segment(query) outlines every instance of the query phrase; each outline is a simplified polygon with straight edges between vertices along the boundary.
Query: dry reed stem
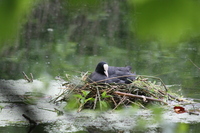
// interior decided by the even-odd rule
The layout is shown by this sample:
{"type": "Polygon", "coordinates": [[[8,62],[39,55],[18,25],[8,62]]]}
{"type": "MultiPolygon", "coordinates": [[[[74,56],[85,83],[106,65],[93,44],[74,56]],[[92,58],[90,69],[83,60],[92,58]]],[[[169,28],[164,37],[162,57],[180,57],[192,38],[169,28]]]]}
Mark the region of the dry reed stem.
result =
{"type": "MultiPolygon", "coordinates": [[[[144,96],[136,95],[128,93],[121,92],[117,91],[113,92],[118,95],[125,96],[133,97],[138,98],[142,98],[143,100],[144,96]]],[[[144,97],[149,100],[161,102],[167,105],[169,104],[160,99],[157,99],[149,97],[144,97]]]]}

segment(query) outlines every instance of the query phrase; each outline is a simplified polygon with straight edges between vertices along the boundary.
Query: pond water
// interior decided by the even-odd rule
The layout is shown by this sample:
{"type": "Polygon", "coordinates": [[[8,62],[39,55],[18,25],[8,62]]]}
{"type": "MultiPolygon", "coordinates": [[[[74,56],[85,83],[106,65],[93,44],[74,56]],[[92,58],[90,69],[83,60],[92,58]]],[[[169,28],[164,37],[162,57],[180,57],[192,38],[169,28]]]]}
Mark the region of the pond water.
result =
{"type": "MultiPolygon", "coordinates": [[[[15,132],[22,133],[28,133],[30,129],[30,127],[26,125],[22,126],[24,125],[14,125],[10,126],[0,127],[0,131],[3,133],[17,133],[15,132]]],[[[33,133],[49,133],[49,131],[45,130],[45,127],[50,124],[40,124],[38,125],[34,128],[35,129],[30,132],[33,133]]]]}
{"type": "MultiPolygon", "coordinates": [[[[116,133],[118,132],[109,131],[105,131],[99,130],[99,131],[91,127],[89,130],[90,131],[82,130],[76,131],[74,132],[70,130],[66,131],[59,131],[59,129],[57,129],[52,125],[54,124],[40,124],[31,131],[31,133],[54,133],[56,132],[61,133],[65,133],[69,132],[74,133],[116,133]]],[[[182,123],[176,123],[176,124],[166,127],[159,128],[155,128],[150,130],[144,131],[134,131],[134,133],[162,133],[175,133],[179,132],[175,129],[178,129],[181,124],[182,123]],[[168,128],[170,129],[165,129],[168,128]]],[[[20,126],[15,125],[12,126],[0,127],[0,131],[3,133],[16,133],[16,130],[19,133],[28,133],[30,127],[26,126],[18,125],[20,126]]],[[[188,132],[186,133],[198,133],[200,129],[199,124],[187,124],[187,126],[186,127],[190,129],[186,131],[188,132]]]]}

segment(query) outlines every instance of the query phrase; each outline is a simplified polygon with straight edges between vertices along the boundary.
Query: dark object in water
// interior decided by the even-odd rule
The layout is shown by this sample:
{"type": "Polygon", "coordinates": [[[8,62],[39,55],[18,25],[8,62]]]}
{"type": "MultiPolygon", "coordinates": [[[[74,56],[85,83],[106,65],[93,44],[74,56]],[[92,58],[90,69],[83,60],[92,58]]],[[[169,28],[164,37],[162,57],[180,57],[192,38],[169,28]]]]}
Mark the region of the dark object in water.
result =
{"type": "Polygon", "coordinates": [[[123,83],[128,84],[132,83],[133,80],[134,82],[136,75],[136,74],[131,73],[131,69],[133,69],[129,66],[125,67],[120,67],[108,66],[108,64],[104,62],[99,62],[101,63],[98,63],[96,68],[94,72],[90,75],[88,77],[88,81],[90,82],[107,83],[123,83]]]}

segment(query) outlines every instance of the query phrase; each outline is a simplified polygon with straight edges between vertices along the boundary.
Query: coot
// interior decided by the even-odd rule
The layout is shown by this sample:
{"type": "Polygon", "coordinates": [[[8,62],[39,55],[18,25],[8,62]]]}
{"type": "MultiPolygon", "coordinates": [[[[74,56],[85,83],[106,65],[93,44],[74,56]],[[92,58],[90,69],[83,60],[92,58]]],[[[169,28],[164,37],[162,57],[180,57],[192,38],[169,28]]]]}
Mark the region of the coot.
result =
{"type": "Polygon", "coordinates": [[[96,67],[95,72],[94,72],[90,75],[89,75],[87,80],[90,82],[93,82],[106,83],[106,79],[108,78],[108,64],[104,62],[99,62],[101,63],[98,63],[96,67]]]}
{"type": "Polygon", "coordinates": [[[136,75],[132,73],[131,74],[131,69],[133,69],[129,66],[125,67],[121,67],[107,66],[109,65],[105,62],[101,62],[99,63],[98,63],[96,68],[94,72],[90,75],[88,77],[88,81],[90,82],[107,83],[123,83],[127,84],[132,83],[133,80],[134,82],[136,75]]]}

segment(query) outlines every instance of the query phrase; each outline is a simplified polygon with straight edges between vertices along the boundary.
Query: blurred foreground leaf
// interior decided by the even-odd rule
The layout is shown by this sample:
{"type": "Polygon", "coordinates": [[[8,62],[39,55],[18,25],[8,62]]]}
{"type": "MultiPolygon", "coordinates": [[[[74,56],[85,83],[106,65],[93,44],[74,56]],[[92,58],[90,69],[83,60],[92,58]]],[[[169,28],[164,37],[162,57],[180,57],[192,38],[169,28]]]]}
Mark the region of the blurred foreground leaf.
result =
{"type": "MultiPolygon", "coordinates": [[[[10,40],[14,39],[16,34],[20,28],[21,25],[26,21],[25,16],[26,15],[31,11],[31,6],[33,5],[33,1],[31,0],[22,0],[18,1],[14,0],[3,0],[1,1],[0,2],[0,48],[1,50],[4,44],[5,46],[5,40],[7,43],[9,39],[10,40]]],[[[10,42],[9,40],[9,44],[11,44],[10,42]]]]}
{"type": "Polygon", "coordinates": [[[141,0],[143,1],[135,0],[129,0],[130,6],[132,7],[130,12],[132,20],[134,21],[131,21],[132,30],[137,34],[140,39],[145,40],[158,40],[165,43],[172,43],[184,40],[187,40],[195,36],[199,36],[200,32],[200,18],[199,14],[200,10],[200,5],[199,1],[189,0],[169,0],[165,1],[155,0],[141,0]]]}

